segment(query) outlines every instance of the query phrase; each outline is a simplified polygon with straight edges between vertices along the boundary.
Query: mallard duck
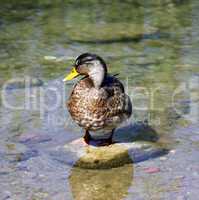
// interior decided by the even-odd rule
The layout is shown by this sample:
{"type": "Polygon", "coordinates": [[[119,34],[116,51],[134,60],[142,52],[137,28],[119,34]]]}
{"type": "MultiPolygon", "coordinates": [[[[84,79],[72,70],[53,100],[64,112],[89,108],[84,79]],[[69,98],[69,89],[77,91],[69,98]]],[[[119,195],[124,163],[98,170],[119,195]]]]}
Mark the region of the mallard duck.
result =
{"type": "Polygon", "coordinates": [[[85,76],[77,82],[73,88],[67,104],[68,110],[71,115],[73,120],[81,127],[85,130],[84,140],[88,145],[91,139],[99,142],[100,140],[99,145],[106,145],[112,144],[112,137],[115,129],[123,122],[131,116],[132,111],[132,107],[130,99],[125,93],[123,84],[120,82],[116,76],[108,74],[107,70],[107,66],[104,60],[99,56],[95,54],[85,53],[76,58],[74,66],[69,74],[65,77],[63,81],[71,80],[76,77],[81,75],[85,76]]]}

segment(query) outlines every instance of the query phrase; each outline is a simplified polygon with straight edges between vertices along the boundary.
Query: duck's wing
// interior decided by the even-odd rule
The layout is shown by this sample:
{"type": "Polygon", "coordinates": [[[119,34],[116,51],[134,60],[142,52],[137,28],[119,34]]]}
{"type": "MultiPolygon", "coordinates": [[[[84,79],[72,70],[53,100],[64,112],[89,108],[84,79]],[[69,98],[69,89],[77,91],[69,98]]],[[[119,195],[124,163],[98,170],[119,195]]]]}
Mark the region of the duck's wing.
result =
{"type": "Polygon", "coordinates": [[[107,94],[106,103],[106,117],[108,118],[112,118],[116,116],[122,118],[129,118],[132,112],[132,107],[131,102],[129,97],[125,92],[123,84],[114,76],[110,76],[105,80],[103,88],[107,94]]]}

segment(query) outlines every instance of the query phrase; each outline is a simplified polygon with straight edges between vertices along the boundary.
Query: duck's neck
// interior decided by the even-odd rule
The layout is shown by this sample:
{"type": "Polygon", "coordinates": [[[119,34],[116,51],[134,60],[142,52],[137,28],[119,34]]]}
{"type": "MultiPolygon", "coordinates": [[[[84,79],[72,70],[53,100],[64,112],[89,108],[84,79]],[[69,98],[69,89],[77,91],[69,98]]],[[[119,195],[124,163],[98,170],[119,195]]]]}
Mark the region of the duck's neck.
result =
{"type": "Polygon", "coordinates": [[[100,88],[105,78],[106,74],[105,70],[101,67],[96,66],[96,68],[95,66],[89,74],[89,77],[92,81],[95,88],[98,89],[100,88]]]}

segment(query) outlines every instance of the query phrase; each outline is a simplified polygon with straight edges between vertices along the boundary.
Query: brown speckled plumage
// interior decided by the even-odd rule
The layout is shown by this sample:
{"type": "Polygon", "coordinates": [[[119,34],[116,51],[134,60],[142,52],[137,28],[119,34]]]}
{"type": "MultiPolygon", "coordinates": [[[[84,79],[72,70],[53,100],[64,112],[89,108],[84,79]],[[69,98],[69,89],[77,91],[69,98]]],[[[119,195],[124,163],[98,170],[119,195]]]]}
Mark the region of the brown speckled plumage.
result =
{"type": "Polygon", "coordinates": [[[113,76],[107,76],[101,88],[99,89],[94,88],[91,80],[87,77],[80,80],[74,87],[71,95],[68,102],[68,109],[73,119],[82,127],[88,130],[94,131],[102,129],[110,130],[117,127],[117,126],[131,115],[131,105],[128,96],[124,94],[124,89],[122,83],[118,79],[113,76]]]}

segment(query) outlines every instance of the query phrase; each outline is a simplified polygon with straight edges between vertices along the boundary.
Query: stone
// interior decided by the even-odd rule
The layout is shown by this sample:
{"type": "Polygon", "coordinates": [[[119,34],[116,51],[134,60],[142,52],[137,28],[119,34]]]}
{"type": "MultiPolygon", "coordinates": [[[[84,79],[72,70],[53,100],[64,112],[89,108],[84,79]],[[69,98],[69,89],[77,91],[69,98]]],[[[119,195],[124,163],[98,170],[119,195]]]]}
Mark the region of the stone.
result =
{"type": "Polygon", "coordinates": [[[145,160],[165,154],[167,151],[166,149],[152,142],[141,141],[137,141],[125,143],[126,142],[117,143],[107,146],[102,146],[86,145],[83,140],[83,138],[78,139],[69,143],[65,144],[63,148],[66,155],[68,154],[72,155],[74,161],[73,164],[75,167],[91,169],[106,169],[110,168],[119,167],[129,163],[138,162],[145,160]]]}
{"type": "Polygon", "coordinates": [[[34,157],[38,155],[38,151],[36,150],[29,149],[26,145],[19,143],[5,143],[4,146],[1,146],[0,151],[0,156],[5,159],[10,161],[11,162],[16,162],[28,160],[29,158],[34,157]]]}
{"type": "Polygon", "coordinates": [[[156,167],[146,167],[148,168],[144,168],[144,170],[145,172],[150,174],[160,172],[160,168],[156,167]]]}
{"type": "Polygon", "coordinates": [[[19,142],[25,144],[34,144],[48,142],[52,140],[53,139],[49,136],[45,134],[31,133],[23,133],[25,134],[21,134],[18,139],[19,142]]]}
{"type": "Polygon", "coordinates": [[[47,60],[56,60],[58,58],[54,56],[44,56],[44,59],[47,60]]]}
{"type": "Polygon", "coordinates": [[[85,150],[85,155],[80,158],[75,164],[75,166],[83,168],[90,168],[94,169],[101,168],[105,169],[108,168],[118,167],[128,163],[132,163],[132,159],[130,157],[128,153],[128,149],[127,148],[122,146],[123,145],[118,145],[114,144],[116,145],[111,145],[102,147],[98,147],[90,146],[85,147],[84,152],[85,150]]]}
{"type": "Polygon", "coordinates": [[[168,158],[164,156],[163,156],[159,158],[161,159],[159,160],[164,161],[168,159],[168,158]]]}
{"type": "Polygon", "coordinates": [[[175,154],[176,152],[177,151],[173,149],[171,150],[170,151],[171,154],[175,154]]]}

